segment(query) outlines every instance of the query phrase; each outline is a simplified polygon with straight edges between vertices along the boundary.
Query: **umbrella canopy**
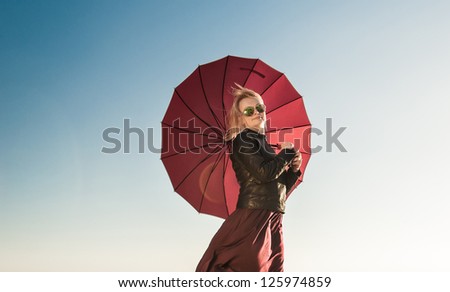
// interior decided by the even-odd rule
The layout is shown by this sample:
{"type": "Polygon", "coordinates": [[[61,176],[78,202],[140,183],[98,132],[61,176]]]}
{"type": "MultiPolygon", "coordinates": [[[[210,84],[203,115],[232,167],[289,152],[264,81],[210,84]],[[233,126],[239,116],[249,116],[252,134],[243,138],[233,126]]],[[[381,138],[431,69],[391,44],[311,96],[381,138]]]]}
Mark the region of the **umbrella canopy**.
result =
{"type": "Polygon", "coordinates": [[[265,103],[267,116],[266,135],[269,143],[275,145],[284,141],[291,141],[302,154],[301,176],[290,192],[302,181],[311,154],[310,147],[310,134],[311,126],[304,105],[302,96],[293,87],[284,74],[274,69],[259,59],[253,59],[229,56],[200,66],[176,88],[162,122],[162,146],[161,159],[167,171],[175,191],[194,207],[198,212],[226,218],[236,209],[239,187],[230,159],[230,143],[224,141],[226,130],[226,116],[233,103],[232,88],[236,83],[253,90],[261,95],[265,103]]]}

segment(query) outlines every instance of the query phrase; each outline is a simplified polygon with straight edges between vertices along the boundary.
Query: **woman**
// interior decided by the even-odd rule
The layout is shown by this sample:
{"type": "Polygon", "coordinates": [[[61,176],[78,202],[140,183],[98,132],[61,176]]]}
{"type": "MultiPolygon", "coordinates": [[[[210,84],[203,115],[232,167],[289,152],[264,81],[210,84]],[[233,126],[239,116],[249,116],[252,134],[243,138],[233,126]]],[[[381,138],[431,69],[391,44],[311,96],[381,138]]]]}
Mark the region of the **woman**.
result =
{"type": "Polygon", "coordinates": [[[236,210],[226,219],[214,237],[198,265],[196,271],[266,271],[270,272],[283,271],[284,253],[282,229],[282,218],[285,208],[286,193],[290,190],[300,176],[301,154],[294,150],[292,142],[281,142],[281,151],[277,155],[267,142],[265,136],[265,128],[266,116],[264,103],[260,95],[249,89],[238,86],[232,91],[235,98],[228,117],[228,131],[226,139],[232,141],[232,152],[230,157],[240,186],[240,191],[236,210]]]}

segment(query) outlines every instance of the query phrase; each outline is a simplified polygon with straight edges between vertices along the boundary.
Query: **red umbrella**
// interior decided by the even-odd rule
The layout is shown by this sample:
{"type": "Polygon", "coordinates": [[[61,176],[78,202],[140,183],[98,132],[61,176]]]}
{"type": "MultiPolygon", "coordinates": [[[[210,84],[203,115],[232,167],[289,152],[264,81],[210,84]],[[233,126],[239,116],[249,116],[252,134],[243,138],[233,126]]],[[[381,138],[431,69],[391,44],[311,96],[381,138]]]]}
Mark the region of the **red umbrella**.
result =
{"type": "Polygon", "coordinates": [[[188,201],[198,212],[226,218],[235,210],[239,191],[239,186],[229,158],[230,142],[223,142],[226,131],[225,118],[234,98],[231,93],[231,89],[236,83],[258,92],[262,97],[266,106],[267,118],[266,136],[269,143],[275,145],[283,141],[291,141],[302,154],[303,162],[301,168],[302,175],[290,193],[302,180],[311,154],[310,147],[310,133],[311,125],[307,116],[302,97],[291,84],[284,74],[272,68],[261,60],[229,56],[200,66],[175,89],[171,101],[162,122],[162,149],[161,158],[170,178],[175,191],[188,201]]]}

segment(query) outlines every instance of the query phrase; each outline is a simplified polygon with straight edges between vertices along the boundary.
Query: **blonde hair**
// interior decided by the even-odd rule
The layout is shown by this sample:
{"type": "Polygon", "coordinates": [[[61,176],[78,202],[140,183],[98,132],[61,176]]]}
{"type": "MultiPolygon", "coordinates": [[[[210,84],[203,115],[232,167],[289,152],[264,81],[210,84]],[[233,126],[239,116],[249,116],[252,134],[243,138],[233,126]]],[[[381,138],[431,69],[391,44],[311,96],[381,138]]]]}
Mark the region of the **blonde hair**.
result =
{"type": "Polygon", "coordinates": [[[227,131],[225,137],[225,141],[229,141],[235,138],[245,127],[242,118],[242,114],[239,108],[240,103],[243,99],[248,98],[256,98],[262,102],[262,99],[260,95],[254,91],[250,89],[243,87],[239,84],[235,83],[236,88],[232,87],[232,95],[234,96],[234,100],[232,105],[228,113],[227,118],[227,131]]]}

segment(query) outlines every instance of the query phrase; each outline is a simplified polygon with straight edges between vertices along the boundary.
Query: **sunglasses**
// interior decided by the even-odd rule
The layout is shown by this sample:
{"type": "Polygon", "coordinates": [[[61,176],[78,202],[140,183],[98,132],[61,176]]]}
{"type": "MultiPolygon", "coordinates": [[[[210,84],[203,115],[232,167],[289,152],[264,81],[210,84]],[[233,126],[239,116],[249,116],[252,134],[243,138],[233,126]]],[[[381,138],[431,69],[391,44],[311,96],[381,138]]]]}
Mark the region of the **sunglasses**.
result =
{"type": "Polygon", "coordinates": [[[259,113],[264,113],[266,109],[266,108],[264,104],[258,104],[254,107],[250,106],[245,108],[243,112],[243,115],[249,117],[254,115],[255,111],[255,110],[259,113]]]}

